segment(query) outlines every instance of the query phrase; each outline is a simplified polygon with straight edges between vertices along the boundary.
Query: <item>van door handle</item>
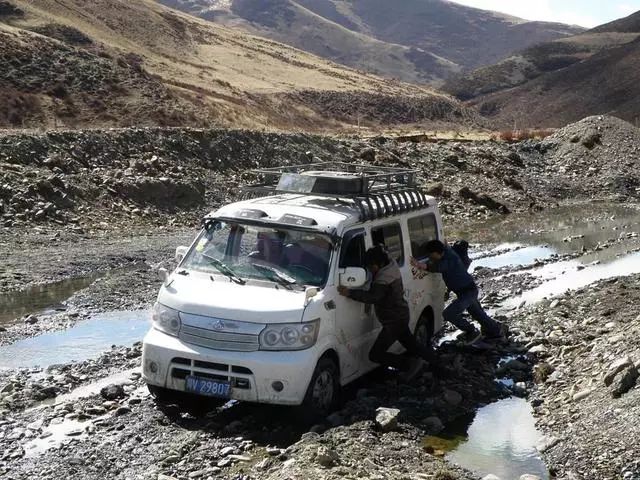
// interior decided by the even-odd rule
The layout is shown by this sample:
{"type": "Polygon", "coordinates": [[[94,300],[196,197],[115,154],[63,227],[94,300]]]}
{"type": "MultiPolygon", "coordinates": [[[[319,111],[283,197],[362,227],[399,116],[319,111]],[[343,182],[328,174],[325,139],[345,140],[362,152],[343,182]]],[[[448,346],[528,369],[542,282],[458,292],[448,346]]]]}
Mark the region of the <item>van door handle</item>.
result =
{"type": "Polygon", "coordinates": [[[336,305],[334,301],[332,300],[325,302],[324,305],[326,310],[334,310],[336,309],[336,305]]]}

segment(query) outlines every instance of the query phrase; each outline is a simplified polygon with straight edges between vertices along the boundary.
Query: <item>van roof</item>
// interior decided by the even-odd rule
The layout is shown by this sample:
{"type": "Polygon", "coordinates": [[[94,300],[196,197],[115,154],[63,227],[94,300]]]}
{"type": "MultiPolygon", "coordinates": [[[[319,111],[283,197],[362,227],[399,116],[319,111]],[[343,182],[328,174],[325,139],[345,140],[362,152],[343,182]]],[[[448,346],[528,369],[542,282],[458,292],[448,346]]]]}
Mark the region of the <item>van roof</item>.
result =
{"type": "MultiPolygon", "coordinates": [[[[286,193],[270,196],[256,198],[228,204],[213,212],[208,216],[212,217],[239,218],[253,218],[271,222],[284,223],[281,219],[286,215],[308,220],[316,229],[327,232],[341,229],[361,222],[361,210],[355,200],[348,198],[333,198],[326,196],[316,196],[305,194],[286,193]]],[[[435,207],[437,203],[434,197],[426,196],[428,206],[424,209],[435,207]]],[[[409,213],[405,211],[404,213],[386,217],[390,218],[409,213]]]]}

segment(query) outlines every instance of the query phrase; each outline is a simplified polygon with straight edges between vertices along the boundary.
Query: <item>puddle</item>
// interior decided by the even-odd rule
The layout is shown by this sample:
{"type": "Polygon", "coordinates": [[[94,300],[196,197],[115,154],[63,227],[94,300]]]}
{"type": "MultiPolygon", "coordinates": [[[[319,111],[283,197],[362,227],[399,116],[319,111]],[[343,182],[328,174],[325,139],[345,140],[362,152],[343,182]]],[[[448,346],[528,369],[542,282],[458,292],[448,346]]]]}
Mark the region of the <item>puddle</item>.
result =
{"type": "Polygon", "coordinates": [[[91,276],[75,278],[45,285],[36,285],[24,290],[8,292],[0,294],[0,325],[7,324],[26,315],[42,313],[43,311],[54,310],[61,306],[61,302],[65,301],[75,293],[89,286],[99,278],[103,277],[102,273],[91,276]]]}
{"type": "Polygon", "coordinates": [[[640,273],[640,253],[635,253],[607,263],[589,266],[584,268],[580,262],[563,262],[563,265],[555,265],[555,270],[559,267],[565,269],[553,278],[532,289],[525,292],[521,295],[505,301],[503,307],[509,309],[515,308],[522,304],[532,304],[547,298],[558,296],[572,290],[580,289],[599,281],[608,279],[640,273]]]}
{"type": "MultiPolygon", "coordinates": [[[[450,239],[464,238],[473,243],[492,244],[499,245],[494,251],[496,255],[508,255],[512,253],[514,257],[507,260],[526,264],[531,263],[531,257],[545,258],[550,252],[565,255],[592,249],[611,240],[622,239],[623,241],[596,254],[592,260],[610,260],[621,253],[629,251],[628,243],[638,244],[640,229],[640,210],[616,204],[585,204],[551,209],[534,214],[512,215],[472,224],[465,229],[447,233],[450,239]],[[517,246],[534,248],[519,253],[515,252],[504,252],[505,248],[517,246]],[[537,250],[542,245],[543,250],[537,250]]],[[[472,266],[480,264],[484,259],[477,259],[472,266]]],[[[505,257],[497,263],[505,263],[508,257],[505,257]]]]}
{"type": "Polygon", "coordinates": [[[85,360],[96,356],[106,350],[110,349],[112,345],[130,345],[141,340],[149,329],[150,323],[148,311],[138,311],[128,312],[114,312],[97,315],[89,320],[80,322],[72,328],[62,331],[57,331],[26,339],[17,342],[0,348],[0,368],[10,369],[40,367],[45,368],[51,365],[85,360]]]}
{"type": "Polygon", "coordinates": [[[28,410],[34,410],[46,405],[49,406],[77,401],[77,400],[90,397],[99,394],[102,388],[113,384],[125,386],[126,385],[134,385],[135,383],[131,378],[132,374],[137,373],[142,373],[140,366],[132,369],[127,370],[110,375],[95,382],[76,388],[70,392],[39,402],[28,410]]]}
{"type": "Polygon", "coordinates": [[[549,480],[549,474],[536,449],[536,445],[542,438],[542,434],[536,429],[532,408],[526,400],[517,398],[509,398],[486,406],[478,410],[474,417],[465,418],[447,427],[445,431],[437,436],[426,437],[423,442],[425,446],[444,456],[447,460],[482,476],[493,474],[504,480],[518,479],[525,474],[537,475],[544,480],[549,480]]]}
{"type": "Polygon", "coordinates": [[[527,266],[535,264],[539,260],[545,260],[558,253],[554,249],[546,246],[535,246],[523,247],[520,245],[513,245],[510,251],[503,253],[499,253],[502,249],[496,250],[496,254],[472,260],[471,270],[481,267],[496,269],[511,266],[527,266]]]}
{"type": "MultiPolygon", "coordinates": [[[[25,458],[34,458],[55,447],[59,447],[66,444],[83,440],[88,437],[88,429],[93,428],[92,421],[82,421],[67,419],[59,423],[51,424],[45,428],[39,437],[24,444],[25,458]]],[[[105,417],[96,417],[93,421],[100,419],[105,417]]]]}

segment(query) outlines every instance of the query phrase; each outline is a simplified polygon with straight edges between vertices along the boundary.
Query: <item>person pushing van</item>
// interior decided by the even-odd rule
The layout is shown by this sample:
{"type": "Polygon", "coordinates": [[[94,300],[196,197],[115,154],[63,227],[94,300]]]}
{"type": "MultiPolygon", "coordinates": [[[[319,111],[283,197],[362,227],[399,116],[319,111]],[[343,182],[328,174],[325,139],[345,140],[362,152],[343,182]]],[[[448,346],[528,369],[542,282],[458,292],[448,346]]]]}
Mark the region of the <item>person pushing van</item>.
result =
{"type": "Polygon", "coordinates": [[[409,307],[404,297],[404,289],[400,270],[396,262],[390,258],[382,246],[376,246],[369,249],[365,254],[365,260],[367,267],[373,276],[372,284],[369,290],[350,289],[343,286],[338,286],[338,292],[342,295],[355,301],[374,305],[377,317],[383,328],[369,353],[369,357],[372,362],[400,370],[405,380],[410,380],[417,374],[424,365],[424,360],[428,361],[432,368],[438,368],[438,360],[432,348],[420,345],[417,341],[409,328],[410,314],[409,307]],[[413,358],[409,358],[388,352],[388,349],[397,341],[401,343],[413,358]]]}
{"type": "Polygon", "coordinates": [[[434,240],[427,243],[425,247],[426,252],[429,256],[429,260],[425,264],[411,257],[411,265],[418,269],[441,274],[448,289],[456,294],[457,298],[444,310],[443,315],[444,320],[450,322],[464,332],[462,338],[465,343],[472,344],[483,336],[488,340],[496,340],[504,338],[505,326],[491,318],[485,311],[478,300],[479,292],[474,279],[468,272],[468,268],[460,257],[452,248],[438,240],[434,240]],[[477,330],[475,326],[464,318],[462,313],[466,310],[481,326],[481,332],[477,330]]]}

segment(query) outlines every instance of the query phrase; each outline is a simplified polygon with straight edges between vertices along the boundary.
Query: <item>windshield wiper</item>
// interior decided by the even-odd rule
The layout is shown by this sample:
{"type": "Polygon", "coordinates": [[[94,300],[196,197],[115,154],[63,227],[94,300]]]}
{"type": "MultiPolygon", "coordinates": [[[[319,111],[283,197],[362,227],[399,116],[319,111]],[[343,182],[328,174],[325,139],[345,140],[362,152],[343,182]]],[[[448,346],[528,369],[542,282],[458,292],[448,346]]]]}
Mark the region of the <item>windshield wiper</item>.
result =
{"type": "Polygon", "coordinates": [[[227,276],[235,283],[242,285],[246,285],[246,281],[242,278],[231,268],[221,261],[202,252],[203,257],[210,261],[210,262],[218,271],[227,276]]]}
{"type": "Polygon", "coordinates": [[[251,265],[259,270],[268,272],[272,274],[268,277],[282,285],[286,288],[292,290],[292,285],[297,285],[303,287],[296,279],[290,276],[276,268],[262,264],[256,263],[252,263],[251,265]]]}

